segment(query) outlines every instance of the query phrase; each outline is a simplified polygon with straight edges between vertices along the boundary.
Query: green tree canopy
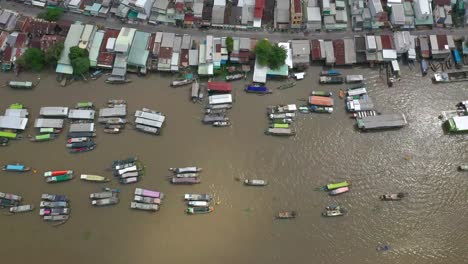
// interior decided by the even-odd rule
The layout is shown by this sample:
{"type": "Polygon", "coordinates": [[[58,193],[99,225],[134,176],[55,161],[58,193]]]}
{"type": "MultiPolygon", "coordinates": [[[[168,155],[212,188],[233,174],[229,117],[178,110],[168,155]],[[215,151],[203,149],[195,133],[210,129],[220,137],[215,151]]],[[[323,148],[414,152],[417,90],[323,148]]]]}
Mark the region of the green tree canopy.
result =
{"type": "Polygon", "coordinates": [[[37,18],[43,19],[49,21],[55,21],[59,20],[62,14],[62,11],[58,9],[47,9],[45,12],[38,14],[37,18]]]}
{"type": "Polygon", "coordinates": [[[19,65],[26,69],[31,69],[36,72],[40,71],[44,68],[45,64],[44,56],[44,52],[37,48],[28,48],[18,61],[19,65]]]}
{"type": "Polygon", "coordinates": [[[75,47],[71,47],[70,50],[69,57],[71,61],[72,61],[77,58],[84,57],[88,57],[88,51],[86,49],[82,49],[77,46],[73,46],[75,47]]]}
{"type": "Polygon", "coordinates": [[[226,46],[228,53],[232,53],[233,49],[233,38],[229,36],[229,37],[226,38],[226,46]]]}
{"type": "Polygon", "coordinates": [[[45,53],[45,62],[48,64],[46,65],[55,66],[60,58],[61,52],[62,52],[64,48],[64,44],[63,42],[59,42],[50,47],[45,53]]]}
{"type": "Polygon", "coordinates": [[[71,62],[73,69],[73,74],[76,75],[82,75],[89,72],[90,62],[88,57],[81,57],[73,60],[71,62]]]}
{"type": "Polygon", "coordinates": [[[263,66],[268,66],[272,69],[276,69],[283,65],[287,56],[286,50],[284,48],[280,47],[276,44],[271,43],[266,38],[257,42],[256,46],[254,51],[257,58],[259,64],[263,66]]]}

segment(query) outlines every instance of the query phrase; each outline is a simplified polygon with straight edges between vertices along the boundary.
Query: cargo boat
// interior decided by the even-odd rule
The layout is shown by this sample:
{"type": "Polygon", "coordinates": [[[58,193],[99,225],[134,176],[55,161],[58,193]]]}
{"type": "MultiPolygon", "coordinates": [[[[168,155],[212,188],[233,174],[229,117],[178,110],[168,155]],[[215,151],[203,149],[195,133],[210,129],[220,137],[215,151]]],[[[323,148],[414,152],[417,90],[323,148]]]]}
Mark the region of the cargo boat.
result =
{"type": "Polygon", "coordinates": [[[118,203],[119,203],[119,198],[115,197],[109,197],[111,198],[106,198],[102,199],[94,200],[91,201],[91,204],[95,206],[101,206],[114,205],[118,203]]]}
{"type": "Polygon", "coordinates": [[[72,174],[64,174],[66,175],[54,176],[46,178],[46,182],[49,183],[55,183],[68,181],[74,178],[72,174]]]}
{"type": "Polygon", "coordinates": [[[191,201],[210,201],[212,199],[211,195],[207,194],[184,194],[184,200],[191,201]]]}
{"type": "Polygon", "coordinates": [[[246,179],[245,181],[244,179],[244,184],[250,186],[265,186],[269,183],[267,181],[258,179],[246,179]]]}
{"type": "Polygon", "coordinates": [[[52,134],[48,133],[50,134],[43,134],[39,135],[31,136],[30,141],[35,142],[39,142],[48,141],[56,138],[57,136],[56,134],[52,134]]]}
{"type": "Polygon", "coordinates": [[[67,202],[69,200],[67,196],[63,195],[46,194],[42,194],[41,197],[41,199],[48,201],[55,202],[62,201],[67,202]]]}
{"type": "Polygon", "coordinates": [[[343,84],[344,82],[344,78],[340,77],[332,76],[320,76],[319,81],[320,84],[343,84]]]}
{"type": "Polygon", "coordinates": [[[159,209],[159,205],[157,204],[148,204],[135,202],[131,202],[130,207],[133,209],[135,209],[149,211],[158,211],[159,209]]]}
{"type": "Polygon", "coordinates": [[[177,87],[187,85],[192,83],[196,80],[194,79],[184,79],[182,80],[175,80],[171,82],[171,87],[177,87]]]}
{"type": "Polygon", "coordinates": [[[270,89],[265,86],[255,85],[247,85],[244,90],[248,93],[263,94],[270,94],[273,92],[270,89]]]}
{"type": "Polygon", "coordinates": [[[325,186],[322,187],[322,190],[329,191],[340,188],[344,187],[348,187],[350,185],[347,181],[343,181],[343,182],[329,184],[325,186]]]}
{"type": "Polygon", "coordinates": [[[461,71],[459,72],[446,72],[434,73],[432,80],[436,83],[444,83],[457,82],[468,81],[468,71],[461,71]]]}
{"type": "Polygon", "coordinates": [[[210,213],[214,211],[214,208],[212,207],[190,207],[186,209],[186,213],[189,214],[201,214],[210,213]]]}
{"type": "Polygon", "coordinates": [[[53,201],[55,202],[49,201],[41,201],[40,203],[40,207],[43,208],[65,208],[69,206],[67,201],[53,201]]]}
{"type": "Polygon", "coordinates": [[[143,196],[135,195],[134,197],[134,201],[137,202],[151,204],[158,204],[158,206],[162,202],[160,198],[145,197],[143,196]]]}
{"type": "Polygon", "coordinates": [[[106,191],[105,192],[91,193],[90,195],[90,199],[101,199],[110,198],[114,196],[114,192],[106,191]]]}
{"type": "Polygon", "coordinates": [[[407,122],[406,118],[404,114],[381,114],[383,115],[370,116],[366,116],[357,119],[357,127],[362,130],[368,130],[385,129],[400,128],[406,126],[407,122]]]}
{"type": "Polygon", "coordinates": [[[193,166],[194,167],[189,167],[173,168],[169,168],[169,170],[179,174],[180,173],[194,173],[202,171],[202,168],[197,167],[193,166]]]}
{"type": "Polygon", "coordinates": [[[17,206],[9,208],[9,213],[15,214],[13,213],[19,213],[28,212],[34,210],[34,206],[32,205],[20,205],[22,206],[17,206]]]}
{"type": "Polygon", "coordinates": [[[163,199],[164,197],[164,193],[163,193],[156,191],[149,190],[140,188],[136,188],[134,194],[137,195],[154,198],[158,198],[163,199]]]}
{"type": "Polygon", "coordinates": [[[320,76],[336,76],[341,75],[341,72],[337,70],[325,70],[327,71],[322,71],[320,72],[320,76]]]}
{"type": "Polygon", "coordinates": [[[14,172],[26,172],[31,170],[31,168],[20,164],[11,164],[3,166],[3,170],[5,171],[14,172]]]}
{"type": "Polygon", "coordinates": [[[291,130],[293,129],[287,128],[267,128],[267,130],[265,132],[266,135],[284,136],[294,136],[295,134],[295,132],[291,130]]]}
{"type": "Polygon", "coordinates": [[[170,179],[170,182],[173,184],[196,184],[201,183],[201,181],[198,177],[194,177],[180,178],[174,177],[170,179]]]}
{"type": "Polygon", "coordinates": [[[97,175],[93,175],[81,174],[80,179],[87,181],[98,182],[108,182],[111,180],[107,178],[102,176],[97,175]]]}

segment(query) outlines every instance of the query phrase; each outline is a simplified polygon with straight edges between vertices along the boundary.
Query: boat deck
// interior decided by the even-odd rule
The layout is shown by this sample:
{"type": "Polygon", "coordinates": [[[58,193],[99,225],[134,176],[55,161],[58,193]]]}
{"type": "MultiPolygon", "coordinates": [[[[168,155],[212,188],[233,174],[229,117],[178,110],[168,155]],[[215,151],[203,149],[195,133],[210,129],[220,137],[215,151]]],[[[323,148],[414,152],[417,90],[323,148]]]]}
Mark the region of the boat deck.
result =
{"type": "Polygon", "coordinates": [[[383,114],[385,115],[370,116],[366,116],[359,119],[357,121],[358,128],[365,130],[372,129],[396,128],[405,126],[407,123],[406,117],[402,114],[383,114]]]}

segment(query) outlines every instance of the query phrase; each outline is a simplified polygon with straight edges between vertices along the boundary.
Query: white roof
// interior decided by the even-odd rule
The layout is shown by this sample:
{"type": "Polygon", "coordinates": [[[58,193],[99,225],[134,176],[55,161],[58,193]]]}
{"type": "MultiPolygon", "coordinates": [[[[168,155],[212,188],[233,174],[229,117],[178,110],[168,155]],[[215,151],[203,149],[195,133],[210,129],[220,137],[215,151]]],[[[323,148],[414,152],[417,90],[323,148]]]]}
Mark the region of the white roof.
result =
{"type": "Polygon", "coordinates": [[[214,0],[214,4],[212,5],[217,6],[226,6],[226,0],[214,0]]]}
{"type": "Polygon", "coordinates": [[[456,116],[452,118],[457,128],[457,130],[464,130],[468,129],[468,116],[456,116]]]}
{"type": "Polygon", "coordinates": [[[253,81],[253,82],[262,83],[266,83],[268,67],[266,66],[260,66],[262,65],[258,64],[258,60],[256,59],[254,68],[253,81]]]}
{"type": "Polygon", "coordinates": [[[376,43],[376,41],[375,36],[371,35],[367,35],[369,36],[366,36],[366,46],[367,50],[375,50],[377,48],[376,43]]]}
{"type": "Polygon", "coordinates": [[[12,116],[0,116],[0,128],[9,129],[25,130],[27,124],[28,118],[24,118],[12,116]]]}
{"type": "Polygon", "coordinates": [[[164,122],[166,117],[160,114],[144,111],[137,110],[134,116],[146,119],[153,120],[161,122],[164,122]]]}
{"type": "Polygon", "coordinates": [[[292,55],[292,51],[290,47],[290,43],[288,42],[282,42],[277,44],[279,45],[277,46],[283,47],[287,52],[287,56],[285,62],[286,66],[287,64],[289,68],[293,68],[292,55]]]}
{"type": "Polygon", "coordinates": [[[391,63],[392,67],[394,71],[398,71],[399,73],[400,69],[399,64],[398,64],[397,60],[392,60],[391,63]]]}
{"type": "Polygon", "coordinates": [[[126,115],[126,105],[120,105],[122,106],[117,106],[110,108],[101,108],[99,111],[99,117],[121,117],[126,115]]]}
{"type": "Polygon", "coordinates": [[[222,94],[218,95],[215,95],[209,96],[209,104],[221,104],[232,103],[232,95],[230,94],[222,94]]]}
{"type": "Polygon", "coordinates": [[[73,119],[86,119],[90,120],[94,119],[95,114],[95,110],[74,109],[73,109],[72,109],[69,111],[68,118],[73,119]]]}
{"type": "Polygon", "coordinates": [[[114,50],[117,52],[120,52],[127,53],[133,41],[134,36],[136,32],[136,29],[123,27],[119,33],[119,34],[117,38],[114,50]]]}
{"type": "Polygon", "coordinates": [[[5,116],[9,116],[20,117],[24,118],[28,116],[29,113],[28,113],[27,109],[6,109],[5,114],[5,116]]]}
{"type": "Polygon", "coordinates": [[[69,130],[71,132],[94,132],[95,130],[95,124],[93,123],[74,123],[76,124],[71,124],[69,130]]]}
{"type": "Polygon", "coordinates": [[[383,51],[382,49],[382,55],[384,60],[396,60],[397,58],[397,54],[395,50],[384,49],[383,51]]]}
{"type": "Polygon", "coordinates": [[[106,50],[111,51],[114,49],[116,41],[116,38],[108,38],[106,46],[106,50]]]}
{"type": "Polygon", "coordinates": [[[64,120],[62,119],[47,119],[39,118],[35,120],[34,128],[62,128],[63,126],[64,120]]]}
{"type": "Polygon", "coordinates": [[[68,107],[42,107],[40,108],[40,112],[39,114],[43,116],[60,116],[67,117],[69,109],[68,107]]]}

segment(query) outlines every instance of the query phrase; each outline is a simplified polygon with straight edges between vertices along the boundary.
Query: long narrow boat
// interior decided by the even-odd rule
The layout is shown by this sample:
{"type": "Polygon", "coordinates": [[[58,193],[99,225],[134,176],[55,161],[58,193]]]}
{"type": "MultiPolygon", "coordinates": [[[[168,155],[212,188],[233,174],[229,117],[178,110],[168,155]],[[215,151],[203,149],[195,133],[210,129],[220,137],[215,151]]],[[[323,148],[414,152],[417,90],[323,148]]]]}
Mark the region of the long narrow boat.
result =
{"type": "Polygon", "coordinates": [[[287,128],[268,128],[265,130],[265,134],[267,135],[282,136],[294,136],[295,134],[295,132],[291,129],[287,128]]]}
{"type": "Polygon", "coordinates": [[[137,195],[148,197],[157,198],[163,199],[164,197],[164,193],[156,191],[149,190],[140,188],[136,188],[134,194],[137,195]]]}
{"type": "Polygon", "coordinates": [[[44,134],[52,133],[53,134],[57,134],[61,132],[61,129],[51,128],[39,128],[39,133],[44,134]]]}
{"type": "Polygon", "coordinates": [[[88,147],[73,148],[68,151],[71,153],[79,153],[88,152],[94,150],[96,148],[96,144],[93,145],[88,147]]]}
{"type": "Polygon", "coordinates": [[[400,200],[405,196],[403,192],[402,194],[401,192],[399,193],[392,194],[388,194],[380,195],[379,198],[380,200],[385,201],[396,201],[400,200]]]}
{"type": "Polygon", "coordinates": [[[39,214],[40,216],[59,215],[67,215],[70,213],[70,209],[68,208],[41,208],[39,214]]]}
{"type": "Polygon", "coordinates": [[[78,137],[74,138],[69,138],[67,141],[67,143],[75,143],[86,142],[92,140],[88,137],[78,137]]]}
{"type": "Polygon", "coordinates": [[[331,196],[335,196],[340,194],[345,193],[349,191],[349,187],[340,187],[342,188],[338,188],[333,190],[328,194],[331,196]]]}
{"type": "Polygon", "coordinates": [[[265,86],[255,85],[247,85],[244,90],[248,93],[263,94],[271,94],[272,92],[269,88],[265,86]]]}
{"type": "Polygon", "coordinates": [[[119,198],[115,197],[111,197],[109,198],[94,200],[91,201],[91,204],[95,206],[101,206],[114,205],[118,203],[119,203],[119,198]]]}
{"type": "Polygon", "coordinates": [[[211,201],[212,198],[211,195],[207,194],[185,194],[184,197],[185,200],[188,201],[211,201]]]}
{"type": "Polygon", "coordinates": [[[102,131],[105,133],[110,134],[118,134],[122,131],[118,128],[106,128],[102,131]]]}
{"type": "Polygon", "coordinates": [[[133,209],[135,209],[149,211],[158,211],[159,209],[159,205],[157,204],[148,204],[135,202],[131,202],[130,207],[133,209]]]}
{"type": "Polygon", "coordinates": [[[55,202],[63,201],[66,202],[69,200],[67,196],[63,195],[47,194],[42,194],[41,197],[41,199],[48,201],[55,202]]]}
{"type": "Polygon", "coordinates": [[[90,198],[93,199],[99,199],[110,198],[114,196],[114,192],[106,191],[104,192],[94,193],[90,194],[90,198]]]}
{"type": "Polygon", "coordinates": [[[278,212],[278,214],[276,216],[277,219],[291,219],[296,218],[297,214],[295,211],[284,211],[282,212],[278,212]]]}
{"type": "Polygon", "coordinates": [[[46,207],[51,208],[64,208],[69,206],[68,202],[64,201],[57,201],[53,202],[49,201],[41,201],[40,203],[40,207],[42,208],[46,207]]]}
{"type": "Polygon", "coordinates": [[[209,207],[210,203],[207,201],[188,201],[187,205],[191,207],[209,207]]]}
{"type": "Polygon", "coordinates": [[[134,201],[137,202],[151,204],[161,204],[161,199],[159,198],[144,197],[144,196],[135,195],[134,197],[134,201]]]}
{"type": "Polygon", "coordinates": [[[322,187],[323,190],[328,191],[329,191],[343,187],[348,187],[350,185],[347,181],[343,181],[343,182],[329,184],[325,186],[322,187]]]}
{"type": "Polygon", "coordinates": [[[52,216],[45,216],[42,218],[46,221],[63,221],[63,222],[68,220],[69,219],[69,215],[54,215],[52,216]]]}
{"type": "Polygon", "coordinates": [[[169,181],[173,184],[196,184],[201,183],[201,181],[198,177],[194,177],[180,178],[174,177],[169,181]]]}
{"type": "Polygon", "coordinates": [[[195,177],[199,177],[199,173],[179,173],[174,175],[176,176],[174,177],[181,178],[195,177]]]}
{"type": "Polygon", "coordinates": [[[129,184],[136,183],[140,180],[139,179],[138,177],[130,177],[128,178],[124,178],[120,179],[119,183],[120,182],[122,184],[129,184]]]}
{"type": "Polygon", "coordinates": [[[186,209],[186,213],[189,214],[203,214],[210,213],[214,211],[214,208],[212,207],[190,207],[186,209]]]}
{"type": "Polygon", "coordinates": [[[110,180],[111,179],[101,176],[97,175],[93,175],[81,174],[80,180],[81,179],[86,181],[99,182],[109,182],[110,180]]]}
{"type": "Polygon", "coordinates": [[[228,81],[240,80],[241,79],[245,77],[245,75],[243,74],[238,73],[240,74],[227,75],[225,76],[225,80],[228,81]]]}
{"type": "Polygon", "coordinates": [[[57,137],[56,134],[43,134],[39,135],[33,136],[30,138],[30,141],[35,142],[42,142],[51,140],[56,138],[57,137]]]}
{"type": "Polygon", "coordinates": [[[101,189],[104,191],[116,193],[120,193],[120,189],[116,188],[104,187],[101,189]]]}
{"type": "Polygon", "coordinates": [[[17,206],[19,205],[19,201],[16,201],[3,198],[0,198],[0,208],[8,207],[12,207],[17,206]]]}
{"type": "Polygon", "coordinates": [[[31,170],[31,168],[24,165],[18,164],[8,164],[10,165],[5,165],[3,168],[4,171],[15,172],[26,172],[31,170]]]}
{"type": "Polygon", "coordinates": [[[277,88],[277,89],[282,90],[288,89],[293,87],[297,84],[296,83],[295,81],[291,81],[287,82],[283,84],[278,87],[277,88]]]}
{"type": "Polygon", "coordinates": [[[73,179],[73,174],[64,174],[66,175],[54,176],[46,178],[46,182],[49,183],[55,183],[68,181],[72,179],[73,179]]]}
{"type": "Polygon", "coordinates": [[[246,179],[244,182],[245,185],[252,186],[265,186],[269,183],[267,181],[258,179],[246,179]]]}
{"type": "Polygon", "coordinates": [[[66,147],[69,148],[84,148],[94,146],[97,144],[93,141],[85,141],[87,142],[82,142],[70,143],[66,144],[66,147]]]}
{"type": "Polygon", "coordinates": [[[0,192],[0,198],[8,199],[9,200],[21,202],[22,200],[22,196],[14,194],[0,192]]]}
{"type": "Polygon", "coordinates": [[[44,177],[57,176],[68,174],[73,174],[73,171],[71,170],[58,170],[56,171],[50,171],[44,172],[44,177]]]}
{"type": "Polygon", "coordinates": [[[336,76],[341,75],[341,72],[337,70],[325,70],[327,71],[322,71],[320,72],[320,76],[336,76]]]}
{"type": "Polygon", "coordinates": [[[196,80],[194,79],[185,79],[181,80],[175,80],[171,82],[171,86],[173,87],[177,87],[186,85],[190,84],[196,80]]]}
{"type": "Polygon", "coordinates": [[[68,133],[67,137],[69,138],[86,137],[95,137],[96,135],[96,133],[92,132],[71,132],[69,133],[68,133]]]}
{"type": "Polygon", "coordinates": [[[128,172],[121,174],[123,175],[119,175],[117,176],[121,179],[134,177],[138,177],[142,175],[139,171],[131,171],[133,172],[128,172]]]}
{"type": "Polygon", "coordinates": [[[175,173],[194,173],[202,171],[202,168],[197,167],[193,166],[194,167],[189,167],[173,168],[169,168],[169,170],[174,172],[175,173]]]}
{"type": "Polygon", "coordinates": [[[9,208],[9,212],[12,213],[19,213],[28,212],[34,210],[34,206],[32,205],[20,205],[22,206],[17,206],[9,208]]]}
{"type": "Polygon", "coordinates": [[[468,164],[463,164],[458,166],[458,170],[463,171],[468,171],[468,164]]]}

